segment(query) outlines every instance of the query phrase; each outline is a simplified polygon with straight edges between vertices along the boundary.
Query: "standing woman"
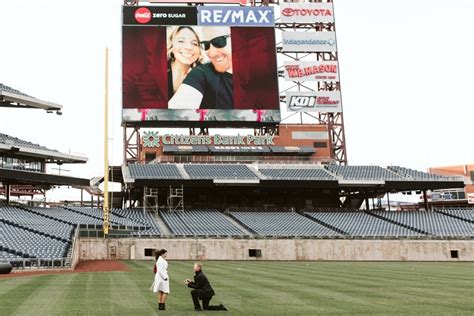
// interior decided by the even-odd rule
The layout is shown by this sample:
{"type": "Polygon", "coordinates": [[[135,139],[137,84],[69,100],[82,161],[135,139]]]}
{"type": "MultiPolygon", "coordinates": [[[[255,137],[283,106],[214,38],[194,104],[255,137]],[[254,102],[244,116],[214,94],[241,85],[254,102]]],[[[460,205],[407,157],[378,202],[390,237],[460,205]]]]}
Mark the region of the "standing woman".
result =
{"type": "Polygon", "coordinates": [[[157,297],[159,303],[158,308],[160,310],[165,310],[165,303],[167,296],[170,292],[169,287],[169,279],[167,271],[168,265],[167,261],[165,260],[167,256],[167,250],[162,249],[157,252],[155,257],[156,261],[155,265],[156,269],[155,279],[152,285],[152,291],[155,293],[159,293],[157,297]]]}

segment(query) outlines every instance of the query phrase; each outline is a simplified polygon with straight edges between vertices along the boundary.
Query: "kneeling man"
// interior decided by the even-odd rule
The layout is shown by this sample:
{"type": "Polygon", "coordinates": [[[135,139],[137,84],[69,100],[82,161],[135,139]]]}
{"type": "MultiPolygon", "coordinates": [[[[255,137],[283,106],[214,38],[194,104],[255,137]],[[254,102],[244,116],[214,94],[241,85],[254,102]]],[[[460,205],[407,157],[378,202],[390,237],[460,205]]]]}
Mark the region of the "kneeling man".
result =
{"type": "Polygon", "coordinates": [[[199,263],[194,263],[194,270],[195,274],[194,278],[194,282],[189,279],[184,281],[187,286],[193,289],[191,292],[192,300],[193,298],[194,307],[196,311],[205,310],[221,310],[226,311],[227,309],[221,304],[217,306],[209,306],[209,302],[215,294],[215,293],[208,280],[204,273],[202,271],[202,265],[199,263]],[[202,310],[200,304],[199,300],[202,300],[202,310]]]}

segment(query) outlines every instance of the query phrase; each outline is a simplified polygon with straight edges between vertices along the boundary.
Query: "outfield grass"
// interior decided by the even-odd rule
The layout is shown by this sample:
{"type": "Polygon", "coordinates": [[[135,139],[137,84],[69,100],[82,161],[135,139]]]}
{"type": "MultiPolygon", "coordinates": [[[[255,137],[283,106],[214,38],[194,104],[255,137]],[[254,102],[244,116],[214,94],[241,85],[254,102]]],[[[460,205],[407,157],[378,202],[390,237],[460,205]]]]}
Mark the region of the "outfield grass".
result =
{"type": "MultiPolygon", "coordinates": [[[[472,314],[474,310],[474,263],[371,263],[355,262],[351,263],[333,262],[204,262],[204,269],[217,293],[211,304],[223,303],[229,308],[229,312],[204,312],[201,314],[290,315],[343,314],[472,314]]],[[[132,270],[127,272],[56,274],[0,279],[0,315],[148,315],[156,315],[156,300],[149,288],[153,278],[152,262],[125,262],[132,270]]],[[[169,271],[171,283],[171,294],[167,302],[167,315],[195,315],[188,288],[181,281],[192,276],[192,262],[169,262],[169,271]]]]}

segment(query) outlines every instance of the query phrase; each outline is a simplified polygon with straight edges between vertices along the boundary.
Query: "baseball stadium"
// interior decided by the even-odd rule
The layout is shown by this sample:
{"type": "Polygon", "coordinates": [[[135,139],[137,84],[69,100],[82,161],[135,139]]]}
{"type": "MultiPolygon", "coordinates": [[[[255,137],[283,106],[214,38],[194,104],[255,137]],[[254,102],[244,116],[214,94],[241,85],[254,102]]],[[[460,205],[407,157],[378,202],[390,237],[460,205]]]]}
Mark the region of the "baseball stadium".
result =
{"type": "MultiPolygon", "coordinates": [[[[333,1],[204,0],[196,4],[178,0],[125,0],[121,8],[121,61],[119,69],[109,69],[109,50],[105,50],[103,148],[94,155],[103,157],[103,172],[92,178],[64,175],[64,167],[87,168],[89,157],[57,150],[0,130],[0,315],[155,315],[193,315],[203,307],[203,313],[242,315],[394,314],[472,314],[474,290],[474,165],[435,167],[418,170],[402,165],[353,165],[348,160],[333,1]],[[120,95],[122,164],[109,164],[109,95],[120,95]],[[80,192],[80,199],[51,202],[46,200],[47,191],[58,188],[80,192]],[[120,72],[121,90],[109,89],[109,73],[120,72]],[[418,196],[409,203],[396,203],[398,196],[418,196]],[[213,294],[199,286],[202,275],[213,294]],[[59,174],[50,171],[59,167],[59,174]]],[[[29,95],[16,87],[0,82],[0,111],[46,112],[61,115],[68,107],[29,95]]]]}

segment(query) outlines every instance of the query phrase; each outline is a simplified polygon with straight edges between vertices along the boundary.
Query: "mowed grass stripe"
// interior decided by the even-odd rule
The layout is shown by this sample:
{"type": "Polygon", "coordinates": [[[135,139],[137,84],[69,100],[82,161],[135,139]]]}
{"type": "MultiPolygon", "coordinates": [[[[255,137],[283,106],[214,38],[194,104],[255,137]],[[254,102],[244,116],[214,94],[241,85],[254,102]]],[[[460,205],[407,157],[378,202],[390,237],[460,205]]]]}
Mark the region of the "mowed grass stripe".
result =
{"type": "MultiPolygon", "coordinates": [[[[8,292],[14,290],[14,288],[23,285],[23,284],[31,282],[31,278],[29,278],[17,277],[13,278],[0,279],[0,298],[8,292]]],[[[0,304],[0,312],[2,306],[0,304]]]]}
{"type": "MultiPolygon", "coordinates": [[[[442,303],[445,296],[445,291],[434,293],[429,285],[416,287],[417,283],[423,280],[410,280],[406,291],[400,291],[400,282],[397,280],[390,280],[390,275],[382,275],[378,278],[371,276],[372,282],[368,282],[367,278],[351,277],[349,271],[338,272],[337,277],[333,274],[326,280],[329,282],[324,282],[326,274],[321,273],[321,277],[308,282],[313,282],[315,289],[323,288],[320,293],[326,299],[330,299],[332,295],[336,294],[338,302],[350,302],[352,311],[357,311],[356,307],[359,305],[366,309],[369,302],[365,299],[369,297],[374,299],[372,303],[378,302],[378,305],[387,305],[387,299],[398,299],[402,304],[405,299],[423,300],[424,296],[428,294],[440,296],[439,307],[447,306],[452,308],[452,305],[442,303]],[[387,280],[391,281],[393,288],[386,290],[387,284],[387,280]],[[393,297],[393,293],[400,297],[393,297]],[[359,297],[363,297],[362,301],[359,297]]],[[[237,268],[241,274],[246,274],[255,276],[259,275],[267,277],[276,277],[271,275],[271,270],[258,270],[253,266],[245,268],[237,268]]],[[[282,276],[289,274],[285,268],[278,269],[279,274],[278,279],[286,279],[282,276]]],[[[296,285],[301,285],[297,282],[292,282],[296,285]]],[[[447,309],[446,313],[453,310],[447,309]]],[[[302,273],[308,274],[308,270],[302,273]]],[[[454,306],[459,305],[455,302],[454,306]]],[[[429,300],[433,300],[432,296],[429,300]]]]}
{"type": "MultiPolygon", "coordinates": [[[[419,281],[436,280],[438,285],[444,285],[453,283],[454,279],[456,279],[457,285],[456,289],[462,291],[469,288],[472,278],[469,278],[467,270],[458,278],[450,276],[444,276],[439,274],[439,271],[425,272],[418,268],[417,271],[410,271],[406,274],[404,271],[403,275],[399,275],[396,270],[378,271],[371,269],[371,272],[367,272],[361,273],[361,268],[355,265],[356,270],[352,271],[345,270],[331,271],[318,269],[318,273],[308,265],[306,269],[295,270],[298,268],[284,268],[284,274],[282,275],[300,276],[309,278],[313,276],[316,281],[328,279],[332,281],[337,280],[341,282],[362,282],[361,285],[374,286],[391,284],[398,285],[400,281],[413,282],[419,279],[419,281]],[[397,275],[396,279],[393,275],[397,275]],[[462,289],[465,285],[466,289],[462,289]]],[[[254,268],[249,267],[245,269],[237,268],[248,273],[254,268]]],[[[267,273],[267,271],[261,271],[260,273],[267,273]]]]}
{"type": "Polygon", "coordinates": [[[38,291],[33,292],[22,305],[18,307],[14,314],[17,315],[26,315],[32,311],[40,310],[43,315],[52,315],[56,313],[58,309],[62,306],[65,292],[64,289],[70,287],[70,284],[74,276],[73,274],[59,275],[52,275],[45,284],[38,288],[38,291]]]}
{"type": "MultiPolygon", "coordinates": [[[[53,275],[42,275],[44,276],[30,277],[24,277],[24,282],[19,285],[9,288],[6,293],[2,294],[0,302],[0,311],[2,315],[10,315],[15,313],[17,309],[21,308],[23,304],[27,303],[30,297],[35,294],[35,292],[41,291],[43,287],[48,284],[53,275]]],[[[3,287],[4,279],[0,283],[0,287],[4,288],[3,287]]]]}
{"type": "MultiPolygon", "coordinates": [[[[285,269],[281,267],[279,269],[269,270],[261,264],[259,268],[253,267],[249,269],[238,268],[240,275],[245,275],[249,281],[259,277],[267,281],[260,282],[256,289],[259,292],[264,292],[268,293],[270,289],[281,292],[288,287],[288,292],[283,295],[276,297],[278,305],[284,304],[289,307],[296,305],[301,309],[305,311],[309,308],[308,313],[315,309],[319,312],[329,313],[336,312],[341,312],[346,307],[341,307],[335,302],[349,304],[352,310],[358,310],[362,311],[367,308],[367,301],[359,299],[359,295],[352,295],[343,291],[347,287],[336,283],[332,283],[322,286],[317,278],[308,278],[308,276],[299,278],[289,275],[285,269]],[[322,306],[318,301],[325,302],[322,306]],[[334,306],[330,306],[332,301],[334,306]]],[[[368,291],[374,292],[367,286],[368,291]]],[[[251,287],[255,288],[254,283],[251,287]]]]}
{"type": "MultiPolygon", "coordinates": [[[[442,314],[470,315],[474,309],[472,281],[474,277],[474,265],[469,263],[438,263],[314,262],[204,262],[204,269],[217,293],[211,304],[224,303],[230,310],[229,315],[303,315],[326,314],[442,314]]],[[[154,278],[152,270],[153,261],[125,262],[131,268],[131,272],[93,273],[70,274],[68,282],[66,275],[55,275],[50,284],[31,281],[39,277],[23,277],[20,285],[12,279],[0,280],[0,293],[9,293],[22,286],[40,286],[53,295],[62,289],[64,293],[48,300],[48,295],[33,291],[25,301],[46,300],[30,313],[40,315],[104,315],[156,315],[156,295],[148,290],[154,278]],[[12,288],[6,292],[5,286],[12,288]]],[[[177,262],[169,261],[169,270],[171,285],[171,295],[167,302],[167,315],[194,315],[189,289],[183,285],[182,280],[193,277],[192,262],[177,262]]],[[[33,304],[23,302],[19,308],[10,307],[10,313],[24,314],[33,304]]],[[[4,295],[0,295],[0,315],[5,302],[4,295]]]]}
{"type": "Polygon", "coordinates": [[[143,286],[139,286],[134,280],[138,278],[136,273],[130,273],[120,272],[119,275],[110,275],[111,279],[111,296],[115,298],[115,303],[113,306],[113,314],[116,315],[120,314],[127,315],[143,315],[154,314],[156,310],[155,306],[150,303],[149,294],[143,286]]]}
{"type": "Polygon", "coordinates": [[[68,313],[76,315],[86,310],[86,283],[92,281],[92,275],[83,273],[72,274],[72,278],[69,283],[68,287],[64,288],[64,293],[63,293],[61,302],[58,304],[55,313],[65,315],[68,313]]]}

